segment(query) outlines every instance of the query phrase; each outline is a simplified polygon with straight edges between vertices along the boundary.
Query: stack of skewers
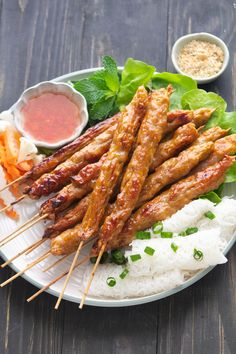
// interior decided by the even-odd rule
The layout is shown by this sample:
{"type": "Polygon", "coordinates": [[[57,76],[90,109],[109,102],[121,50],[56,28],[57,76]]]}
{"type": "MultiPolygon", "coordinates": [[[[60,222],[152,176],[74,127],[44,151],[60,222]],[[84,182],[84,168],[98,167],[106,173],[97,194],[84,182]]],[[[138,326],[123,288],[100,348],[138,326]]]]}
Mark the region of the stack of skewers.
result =
{"type": "MultiPolygon", "coordinates": [[[[156,222],[169,217],[195,198],[217,188],[224,180],[227,169],[233,164],[236,151],[236,134],[228,135],[228,131],[215,126],[207,130],[203,129],[214,110],[210,108],[202,108],[195,111],[187,110],[179,110],[169,111],[169,106],[172,86],[149,92],[143,87],[139,88],[131,102],[120,113],[89,129],[82,136],[45,159],[20,178],[11,183],[28,183],[23,195],[13,203],[17,203],[26,198],[36,199],[54,194],[42,204],[38,213],[19,228],[1,240],[0,247],[11,241],[41,220],[46,219],[51,221],[42,238],[10,259],[1,266],[4,267],[19,257],[30,253],[50,238],[51,245],[49,250],[18,273],[0,285],[4,286],[51,255],[63,256],[48,268],[49,269],[62,262],[71,254],[75,253],[70,269],[59,275],[27,300],[31,301],[61,278],[66,278],[55,308],[58,308],[73,270],[81,264],[89,261],[89,257],[97,257],[91,275],[80,304],[82,308],[98,265],[104,252],[128,246],[135,237],[137,231],[144,230],[150,227],[156,222]],[[86,257],[78,260],[82,248],[89,243],[92,245],[90,252],[86,257]]],[[[12,207],[12,203],[1,211],[12,207]]]]}

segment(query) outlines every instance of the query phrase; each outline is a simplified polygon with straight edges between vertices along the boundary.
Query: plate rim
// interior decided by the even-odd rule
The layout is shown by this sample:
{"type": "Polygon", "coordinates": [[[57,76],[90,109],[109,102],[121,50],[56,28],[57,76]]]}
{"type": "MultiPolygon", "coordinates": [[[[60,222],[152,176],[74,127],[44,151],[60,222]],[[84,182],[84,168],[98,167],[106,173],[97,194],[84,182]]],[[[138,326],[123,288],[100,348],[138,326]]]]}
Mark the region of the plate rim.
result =
{"type": "MultiPolygon", "coordinates": [[[[123,307],[139,305],[163,299],[170,296],[175,294],[187,288],[195,283],[201,279],[217,266],[211,266],[207,268],[199,271],[193,276],[180,285],[172,289],[158,293],[135,298],[115,299],[107,299],[91,298],[88,296],[85,302],[86,305],[101,307],[123,307]]],[[[59,76],[50,80],[56,82],[67,82],[78,76],[80,77],[83,76],[85,77],[94,72],[103,69],[100,67],[96,67],[87,69],[79,70],[59,76]]],[[[20,276],[40,290],[44,285],[41,283],[33,279],[31,276],[26,273],[20,276]]],[[[64,294],[63,299],[75,303],[80,303],[81,297],[72,295],[64,294]]],[[[224,251],[224,255],[228,255],[227,254],[233,246],[236,241],[236,233],[227,244],[227,246],[224,251]]],[[[54,290],[49,287],[45,292],[57,297],[59,296],[59,292],[54,290]]],[[[14,263],[10,263],[9,267],[18,273],[21,269],[17,267],[14,263]]],[[[6,261],[8,259],[3,250],[0,249],[0,256],[6,261]]],[[[118,67],[118,68],[122,70],[122,67],[118,67]]]]}

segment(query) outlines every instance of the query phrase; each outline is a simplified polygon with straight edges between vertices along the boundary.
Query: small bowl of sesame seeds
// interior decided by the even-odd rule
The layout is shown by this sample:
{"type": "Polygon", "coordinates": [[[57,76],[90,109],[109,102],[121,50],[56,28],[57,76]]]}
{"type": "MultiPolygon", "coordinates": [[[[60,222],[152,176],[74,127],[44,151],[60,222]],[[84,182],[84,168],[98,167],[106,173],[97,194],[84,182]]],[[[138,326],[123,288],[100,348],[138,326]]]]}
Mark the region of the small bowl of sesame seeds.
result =
{"type": "Polygon", "coordinates": [[[219,38],[211,34],[202,32],[203,33],[196,33],[183,36],[176,41],[173,47],[171,56],[173,64],[178,73],[189,76],[196,80],[200,84],[208,83],[216,79],[223,73],[227,66],[229,61],[229,52],[225,43],[219,38]]]}

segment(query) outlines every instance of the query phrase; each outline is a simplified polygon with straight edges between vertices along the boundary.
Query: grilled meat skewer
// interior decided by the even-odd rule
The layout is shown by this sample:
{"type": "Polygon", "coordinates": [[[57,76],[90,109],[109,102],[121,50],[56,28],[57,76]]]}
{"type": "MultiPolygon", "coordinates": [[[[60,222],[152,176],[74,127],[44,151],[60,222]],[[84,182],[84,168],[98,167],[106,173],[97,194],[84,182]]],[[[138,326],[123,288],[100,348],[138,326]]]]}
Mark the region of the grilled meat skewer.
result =
{"type": "MultiPolygon", "coordinates": [[[[145,204],[133,214],[126,224],[121,233],[117,238],[113,238],[107,246],[107,249],[115,249],[129,245],[135,237],[137,231],[146,229],[152,226],[156,222],[168,218],[188,203],[199,196],[219,187],[222,182],[224,181],[226,172],[231,165],[235,162],[234,158],[226,155],[221,161],[195,174],[180,181],[173,185],[167,190],[149,202],[145,204]]],[[[97,242],[93,249],[93,253],[98,254],[97,242]]]]}
{"type": "Polygon", "coordinates": [[[109,239],[117,236],[121,231],[123,227],[133,210],[137,202],[145,180],[148,174],[150,165],[152,163],[156,147],[162,138],[166,129],[167,123],[167,114],[169,107],[169,99],[172,92],[172,87],[169,85],[167,89],[160,89],[152,92],[149,98],[146,114],[141,124],[138,134],[136,146],[130,161],[125,171],[122,181],[120,191],[117,197],[110,214],[106,217],[104,222],[99,231],[99,241],[101,245],[106,243],[109,239]]]}

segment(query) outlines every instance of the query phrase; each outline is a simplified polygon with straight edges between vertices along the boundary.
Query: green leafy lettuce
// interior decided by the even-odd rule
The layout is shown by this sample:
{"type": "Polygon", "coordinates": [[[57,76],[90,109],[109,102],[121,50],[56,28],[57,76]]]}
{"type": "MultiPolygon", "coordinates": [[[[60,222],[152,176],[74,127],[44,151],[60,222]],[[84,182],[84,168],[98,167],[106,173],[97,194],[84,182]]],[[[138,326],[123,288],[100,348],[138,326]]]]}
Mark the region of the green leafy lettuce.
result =
{"type": "MultiPolygon", "coordinates": [[[[196,89],[185,93],[182,97],[181,103],[184,109],[197,109],[203,107],[208,107],[215,108],[215,111],[205,127],[207,129],[211,127],[218,126],[224,129],[230,129],[230,134],[236,134],[236,112],[226,112],[227,104],[223,98],[217,94],[212,92],[207,92],[201,89],[196,89]]],[[[227,172],[225,182],[226,183],[236,182],[236,164],[235,162],[227,172]]]]}
{"type": "Polygon", "coordinates": [[[128,104],[131,100],[138,87],[142,85],[147,85],[151,79],[155,71],[155,67],[147,64],[141,61],[136,60],[129,58],[126,62],[123,70],[121,75],[121,79],[120,88],[117,99],[117,105],[122,106],[128,104]]]}
{"type": "Polygon", "coordinates": [[[191,90],[197,89],[197,85],[196,81],[187,76],[182,75],[178,74],[174,74],[166,72],[162,72],[164,73],[159,73],[154,75],[152,79],[152,88],[154,89],[158,89],[162,87],[167,87],[170,83],[174,89],[174,91],[171,96],[170,101],[170,109],[178,109],[182,108],[181,101],[183,95],[191,90]]]}

